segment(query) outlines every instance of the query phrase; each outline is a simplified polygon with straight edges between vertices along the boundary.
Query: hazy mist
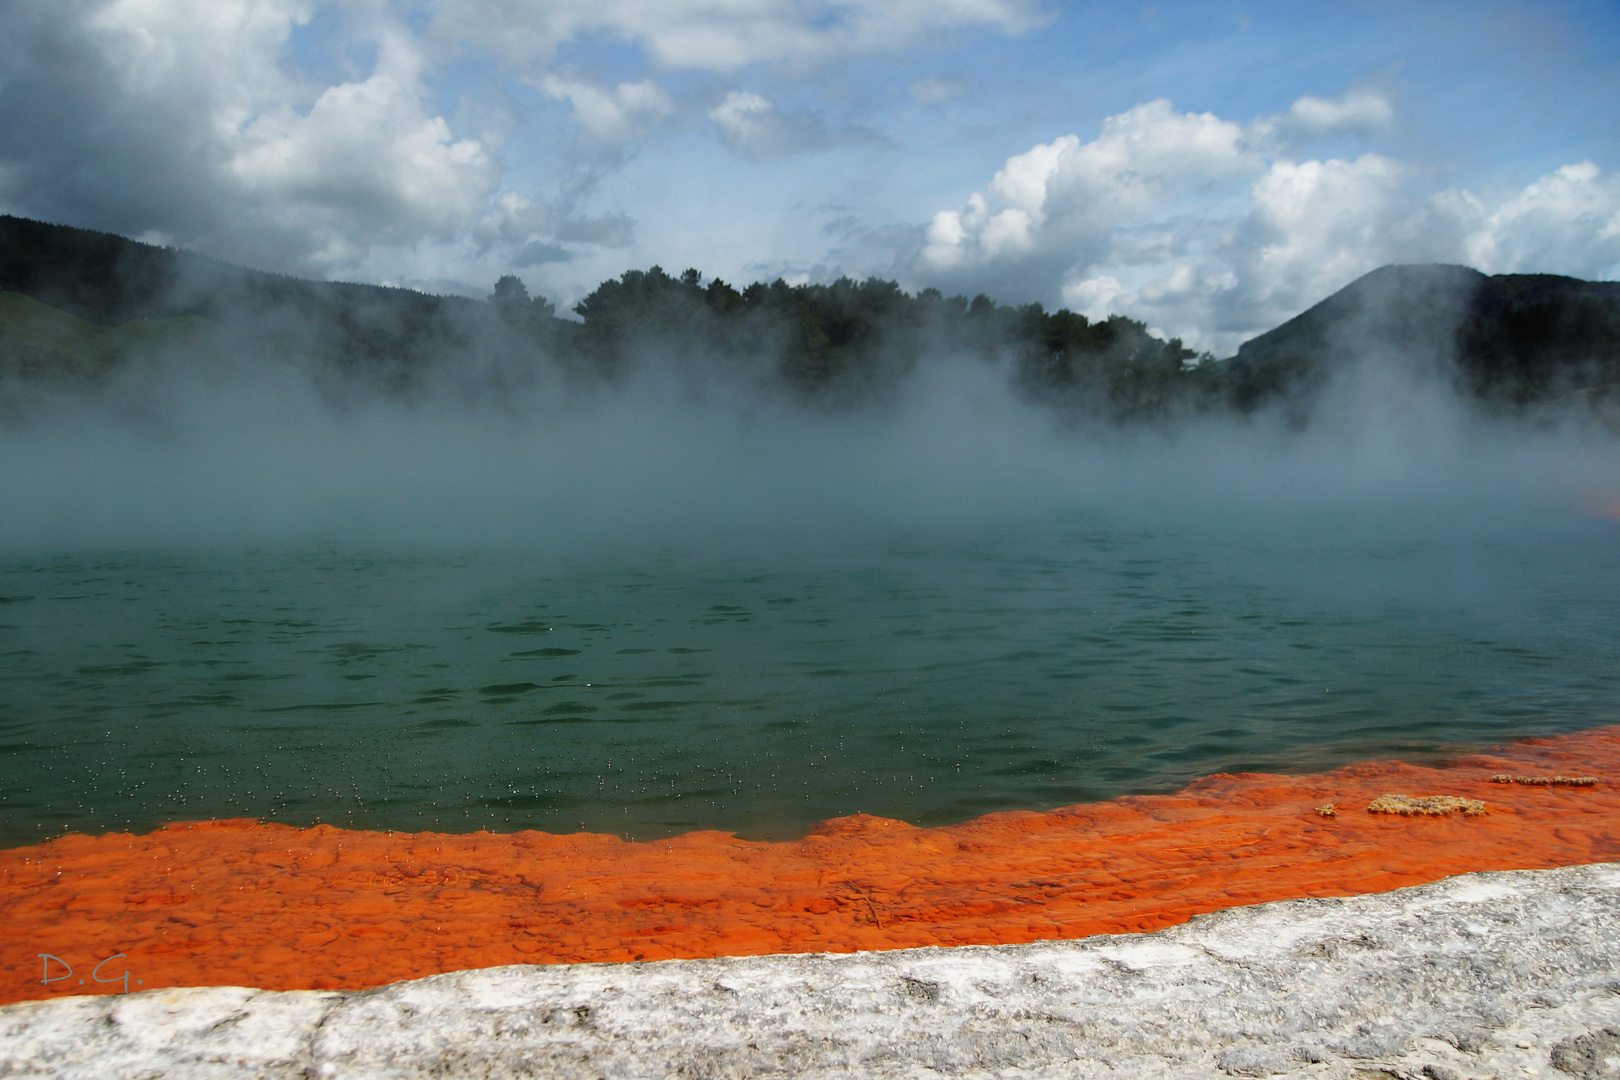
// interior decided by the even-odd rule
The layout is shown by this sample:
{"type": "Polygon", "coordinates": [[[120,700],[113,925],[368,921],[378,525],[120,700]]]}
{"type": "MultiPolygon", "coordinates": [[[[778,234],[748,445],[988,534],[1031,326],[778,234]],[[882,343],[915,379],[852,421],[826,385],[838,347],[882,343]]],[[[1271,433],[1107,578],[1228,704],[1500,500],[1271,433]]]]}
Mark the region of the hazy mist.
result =
{"type": "Polygon", "coordinates": [[[1620,491],[1620,445],[1597,426],[1549,414],[1539,421],[1487,419],[1454,396],[1439,366],[1383,355],[1371,346],[1325,388],[1303,428],[1281,410],[1199,417],[1137,427],[1079,423],[1019,398],[1004,369],[979,359],[930,355],[887,401],[854,409],[817,411],[692,366],[650,360],[617,381],[582,385],[542,365],[520,381],[447,376],[405,397],[336,392],[299,363],[228,354],[127,366],[94,393],[39,393],[1,426],[0,545],[15,552],[84,548],[339,542],[366,545],[492,546],[564,552],[600,545],[836,543],[861,530],[970,528],[1093,508],[1239,517],[1327,507],[1510,526],[1517,517],[1602,510],[1620,491]]]}

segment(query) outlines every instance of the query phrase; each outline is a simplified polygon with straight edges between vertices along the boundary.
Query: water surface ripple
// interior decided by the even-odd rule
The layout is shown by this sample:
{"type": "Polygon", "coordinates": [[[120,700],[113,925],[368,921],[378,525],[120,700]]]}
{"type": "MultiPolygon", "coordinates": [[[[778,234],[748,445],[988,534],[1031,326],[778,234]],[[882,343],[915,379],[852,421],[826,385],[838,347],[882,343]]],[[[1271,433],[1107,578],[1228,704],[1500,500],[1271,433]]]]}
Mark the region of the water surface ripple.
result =
{"type": "Polygon", "coordinates": [[[1492,529],[1434,520],[1372,521],[1347,511],[1254,521],[1097,514],[948,537],[892,537],[741,553],[622,550],[569,559],[335,549],[5,557],[0,569],[0,847],[73,831],[146,830],[167,821],[236,816],[375,829],[602,831],[641,839],[708,827],[760,838],[794,837],[815,821],[860,811],[935,826],[1002,809],[1037,809],[1173,788],[1218,770],[1315,771],[1363,758],[1420,757],[1517,737],[1612,724],[1620,713],[1620,528],[1577,517],[1492,529]]]}

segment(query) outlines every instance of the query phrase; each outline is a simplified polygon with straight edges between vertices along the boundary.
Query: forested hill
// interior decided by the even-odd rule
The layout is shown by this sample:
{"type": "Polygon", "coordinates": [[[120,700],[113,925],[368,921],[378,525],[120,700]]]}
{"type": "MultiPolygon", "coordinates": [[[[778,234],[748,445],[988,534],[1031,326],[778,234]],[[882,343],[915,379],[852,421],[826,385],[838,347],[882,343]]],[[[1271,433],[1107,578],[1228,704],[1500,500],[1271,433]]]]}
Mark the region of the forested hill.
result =
{"type": "Polygon", "coordinates": [[[726,366],[745,377],[773,379],[799,393],[844,402],[884,395],[928,356],[968,354],[1006,363],[1024,392],[1062,408],[1103,412],[1117,419],[1143,418],[1195,407],[1208,396],[1208,370],[1197,369],[1198,356],[1179,341],[1154,338],[1142,323],[1115,315],[1097,322],[1070,311],[1047,312],[1041,305],[1005,306],[984,297],[945,296],[933,289],[908,295],[894,281],[840,279],[830,284],[753,283],[740,290],[718,279],[705,283],[694,268],[676,278],[655,267],[605,282],[574,308],[584,321],[574,346],[598,370],[613,374],[647,353],[726,366]]]}
{"type": "Polygon", "coordinates": [[[691,269],[675,278],[656,267],[605,282],[574,308],[581,322],[558,319],[548,301],[530,298],[518,278],[502,278],[487,302],[373,286],[317,282],[255,271],[110,235],[4,216],[0,221],[0,287],[104,327],[142,320],[192,316],[211,320],[234,335],[233,344],[301,356],[398,391],[435,372],[467,366],[509,381],[526,365],[554,364],[574,379],[618,379],[645,363],[676,363],[825,406],[849,406],[890,393],[928,354],[971,354],[1007,364],[1023,391],[1061,407],[1102,413],[1121,419],[1161,415],[1206,401],[1213,368],[1197,369],[1193,351],[1150,335],[1143,324],[1118,316],[1094,322],[1070,311],[1047,312],[1038,304],[1015,307],[928,290],[912,296],[890,281],[841,279],[829,285],[752,284],[740,290],[691,269]]]}
{"type": "Polygon", "coordinates": [[[369,285],[318,282],[256,271],[112,235],[0,216],[0,292],[28,296],[48,309],[0,303],[0,376],[110,372],[137,341],[148,354],[168,341],[200,341],[197,323],[216,328],[215,345],[267,359],[292,360],[373,389],[406,394],[447,374],[509,386],[548,372],[576,381],[612,382],[659,363],[822,407],[850,407],[887,397],[929,357],[975,355],[1005,371],[1022,393],[1077,420],[1162,420],[1195,412],[1262,410],[1281,403],[1303,422],[1317,397],[1346,366],[1378,359],[1423,368],[1491,407],[1515,408],[1572,397],[1620,413],[1620,285],[1537,274],[1487,276],[1460,266],[1394,266],[1378,269],[1221,361],[1150,335],[1143,323],[1116,315],[1095,322],[1077,313],[924,291],[912,295],[879,278],[791,286],[780,280],[738,288],[692,269],[674,277],[656,266],[604,282],[573,309],[580,321],[564,320],[513,277],[502,278],[487,302],[369,285]]]}

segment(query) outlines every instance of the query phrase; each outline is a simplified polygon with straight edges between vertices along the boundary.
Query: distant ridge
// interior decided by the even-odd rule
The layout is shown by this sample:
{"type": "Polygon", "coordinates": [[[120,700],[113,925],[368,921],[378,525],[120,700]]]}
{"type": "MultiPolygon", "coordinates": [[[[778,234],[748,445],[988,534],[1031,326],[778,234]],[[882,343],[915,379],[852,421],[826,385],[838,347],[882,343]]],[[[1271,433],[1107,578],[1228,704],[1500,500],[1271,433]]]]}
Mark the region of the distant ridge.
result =
{"type": "Polygon", "coordinates": [[[1445,264],[1389,265],[1372,271],[1287,322],[1245,343],[1227,365],[1234,404],[1249,410],[1277,398],[1309,399],[1338,367],[1376,354],[1454,375],[1463,393],[1498,404],[1520,405],[1577,392],[1608,395],[1620,390],[1620,282],[1593,282],[1551,274],[1509,274],[1489,276],[1468,267],[1445,264]]]}
{"type": "Polygon", "coordinates": [[[219,320],[239,309],[259,310],[289,305],[311,310],[384,306],[433,311],[463,308],[480,303],[463,297],[436,296],[398,287],[315,281],[282,274],[248,269],[195,253],[150,244],[107,233],[6,215],[0,217],[0,290],[20,293],[85,320],[110,327],[132,320],[193,315],[219,320]]]}
{"type": "Polygon", "coordinates": [[[439,357],[464,349],[485,317],[486,303],[461,297],[434,296],[402,288],[316,281],[244,268],[197,254],[156,246],[105,233],[8,216],[0,217],[0,290],[21,294],[101,327],[117,327],[137,321],[199,316],[224,328],[236,346],[301,357],[361,376],[372,385],[398,387],[439,357]]]}

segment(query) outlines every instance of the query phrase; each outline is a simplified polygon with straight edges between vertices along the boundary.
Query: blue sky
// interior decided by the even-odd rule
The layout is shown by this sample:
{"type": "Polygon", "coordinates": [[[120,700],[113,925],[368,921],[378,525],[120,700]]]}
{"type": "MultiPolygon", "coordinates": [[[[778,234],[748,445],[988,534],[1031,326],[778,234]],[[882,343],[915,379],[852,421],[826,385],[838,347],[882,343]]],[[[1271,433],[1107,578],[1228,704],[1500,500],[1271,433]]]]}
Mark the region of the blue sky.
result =
{"type": "Polygon", "coordinates": [[[1220,355],[1386,261],[1460,261],[1490,272],[1541,271],[1620,278],[1620,3],[1055,3],[1048,0],[81,0],[0,2],[0,210],[181,245],[252,266],[482,296],[506,272],[567,307],[603,278],[655,263],[737,281],[875,276],[1008,300],[1129,314],[1220,355]]]}

